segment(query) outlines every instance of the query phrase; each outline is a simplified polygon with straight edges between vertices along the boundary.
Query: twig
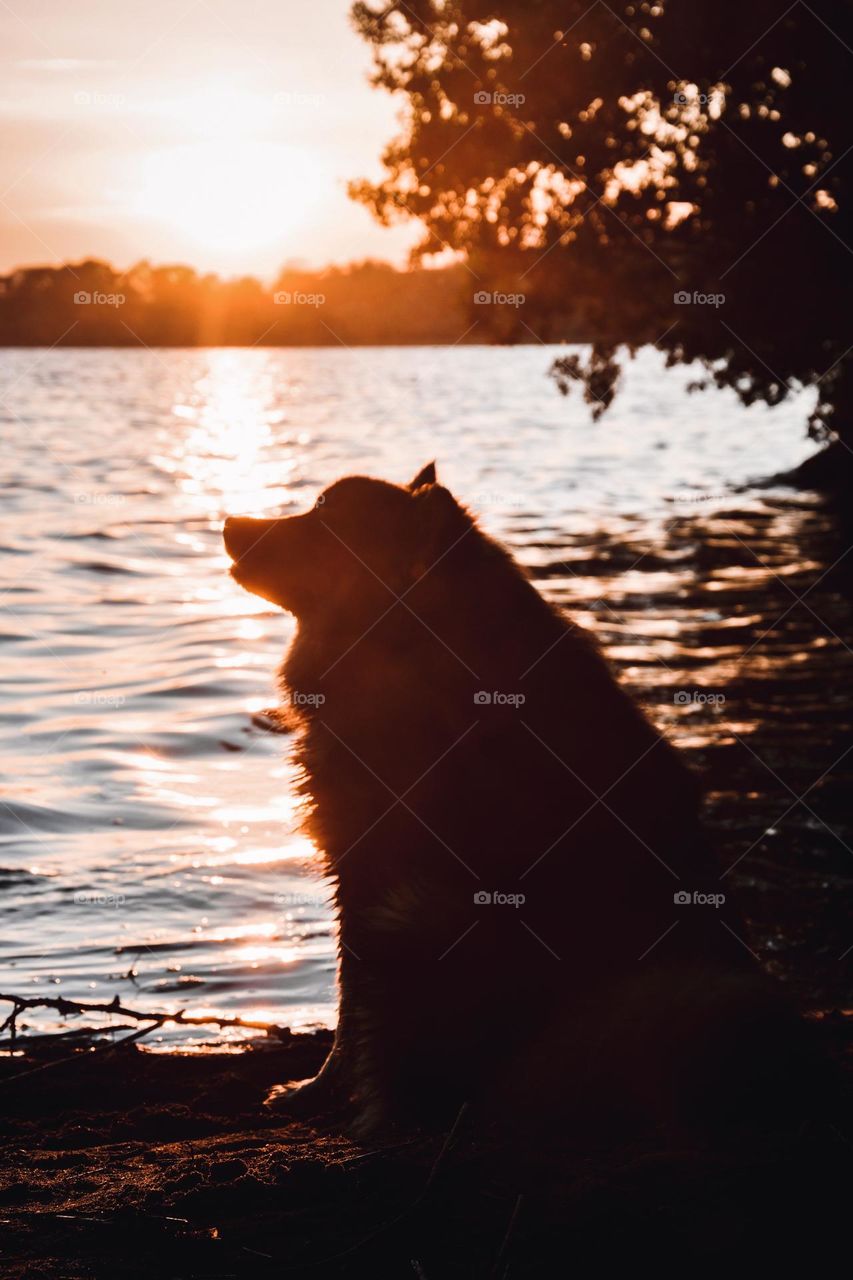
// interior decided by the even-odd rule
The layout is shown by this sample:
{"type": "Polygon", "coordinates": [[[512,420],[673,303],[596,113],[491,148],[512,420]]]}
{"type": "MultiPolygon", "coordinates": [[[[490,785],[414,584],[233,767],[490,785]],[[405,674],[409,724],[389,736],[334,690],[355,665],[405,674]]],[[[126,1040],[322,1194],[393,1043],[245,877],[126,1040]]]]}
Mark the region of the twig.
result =
{"type": "Polygon", "coordinates": [[[123,1045],[134,1043],[158,1029],[164,1024],[160,1019],[126,1036],[121,1038],[113,1047],[117,1048],[123,1045]]]}
{"type": "Polygon", "coordinates": [[[402,1142],[391,1144],[372,1150],[364,1152],[337,1162],[342,1167],[348,1168],[355,1164],[377,1156],[383,1155],[406,1148],[424,1141],[423,1137],[416,1137],[402,1142]]]}
{"type": "Polygon", "coordinates": [[[443,1145],[434,1163],[422,1194],[422,1199],[428,1193],[439,1174],[449,1152],[454,1144],[467,1112],[469,1105],[467,1101],[462,1104],[452,1127],[447,1135],[443,1145]]]}
{"type": "Polygon", "coordinates": [[[493,1280],[504,1280],[508,1272],[507,1261],[511,1239],[521,1210],[523,1195],[519,1194],[516,1200],[491,1273],[493,1280]]]}
{"type": "Polygon", "coordinates": [[[110,1002],[81,1002],[60,997],[26,996],[0,992],[0,1001],[13,1004],[12,1010],[0,1026],[0,1036],[8,1027],[11,1051],[15,1050],[17,1037],[17,1020],[21,1013],[29,1009],[42,1008],[54,1009],[64,1016],[91,1013],[118,1015],[138,1021],[151,1022],[152,1026],[135,1034],[139,1036],[167,1023],[186,1026],[214,1025],[222,1029],[234,1027],[263,1031],[273,1035],[291,1034],[289,1029],[271,1023],[239,1017],[225,1018],[213,1016],[188,1015],[182,1010],[173,1012],[161,1011],[141,1011],[129,1008],[121,1003],[117,994],[110,1002]]]}
{"type": "MultiPolygon", "coordinates": [[[[0,1000],[13,1001],[14,1009],[0,1027],[0,1033],[8,1026],[10,1030],[10,1049],[15,1046],[15,1020],[21,1011],[28,1007],[54,1007],[64,1014],[70,1012],[97,1012],[120,1013],[124,1016],[146,1021],[147,1025],[113,1043],[100,1046],[94,1052],[99,1055],[111,1053],[122,1046],[134,1043],[169,1022],[191,1025],[241,1026],[282,1035],[291,1035],[290,1028],[282,1028],[275,1025],[237,1018],[227,1019],[187,1016],[183,1010],[172,1013],[144,1013],[128,1009],[120,1004],[118,995],[108,1004],[85,1003],[68,1000],[62,997],[51,998],[25,997],[0,993],[0,1000]]],[[[44,1063],[0,1080],[0,1084],[7,1085],[36,1074],[82,1060],[79,1052],[44,1063]]],[[[59,1033],[56,1038],[62,1040],[63,1036],[59,1033]]],[[[40,1043],[46,1038],[38,1037],[40,1043]]]]}

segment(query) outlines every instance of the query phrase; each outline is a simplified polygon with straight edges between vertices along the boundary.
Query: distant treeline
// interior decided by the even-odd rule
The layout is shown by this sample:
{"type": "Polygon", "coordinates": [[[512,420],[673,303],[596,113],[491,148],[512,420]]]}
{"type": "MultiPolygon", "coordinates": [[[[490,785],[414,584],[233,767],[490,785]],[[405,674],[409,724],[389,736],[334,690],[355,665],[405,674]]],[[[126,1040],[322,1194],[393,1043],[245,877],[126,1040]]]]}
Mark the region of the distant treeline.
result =
{"type": "MultiPolygon", "coordinates": [[[[102,261],[89,260],[57,267],[21,268],[0,279],[0,345],[153,345],[180,346],[213,345],[306,345],[441,344],[461,341],[471,323],[472,286],[470,274],[461,266],[400,271],[385,263],[370,261],[316,272],[285,268],[272,288],[251,277],[227,280],[183,266],[152,266],[144,261],[123,274],[102,261]]],[[[489,340],[475,329],[469,340],[489,340]]]]}

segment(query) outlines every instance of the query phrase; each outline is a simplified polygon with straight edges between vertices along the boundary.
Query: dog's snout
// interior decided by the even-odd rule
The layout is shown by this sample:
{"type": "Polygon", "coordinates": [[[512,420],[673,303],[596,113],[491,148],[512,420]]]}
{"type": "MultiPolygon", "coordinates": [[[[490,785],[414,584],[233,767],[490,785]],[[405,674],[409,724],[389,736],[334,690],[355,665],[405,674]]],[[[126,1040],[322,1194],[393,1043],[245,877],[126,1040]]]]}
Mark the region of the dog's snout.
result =
{"type": "Polygon", "coordinates": [[[310,571],[302,567],[311,561],[310,523],[306,525],[306,515],[269,518],[230,517],[225,520],[222,531],[225,549],[232,561],[229,574],[240,585],[249,591],[292,612],[297,612],[295,605],[306,595],[305,584],[310,578],[310,571]]]}
{"type": "Polygon", "coordinates": [[[223,530],[223,537],[226,550],[233,560],[238,560],[246,556],[263,537],[271,522],[247,517],[227,517],[224,523],[223,530]]]}

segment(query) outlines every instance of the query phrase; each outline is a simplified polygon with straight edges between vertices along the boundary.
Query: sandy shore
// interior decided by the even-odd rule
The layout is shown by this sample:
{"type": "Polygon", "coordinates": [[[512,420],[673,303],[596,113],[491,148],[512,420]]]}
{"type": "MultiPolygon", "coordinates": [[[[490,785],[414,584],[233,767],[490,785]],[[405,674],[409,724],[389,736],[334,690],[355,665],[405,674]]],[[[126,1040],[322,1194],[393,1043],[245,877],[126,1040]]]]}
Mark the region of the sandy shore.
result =
{"type": "MultiPolygon", "coordinates": [[[[259,1109],[266,1088],[276,1080],[313,1071],[327,1047],[327,1036],[303,1036],[279,1047],[229,1054],[175,1056],[144,1053],[137,1047],[66,1055],[52,1052],[2,1062],[0,1085],[8,1109],[3,1128],[0,1203],[3,1239],[0,1275],[11,1277],[218,1277],[252,1275],[427,1277],[553,1276],[555,1265],[623,1265],[645,1258],[687,1270],[707,1260],[765,1267],[785,1259],[820,1272],[845,1223],[851,1150],[839,1115],[837,1132],[796,1115],[797,1102],[778,1135],[742,1135],[722,1148],[654,1140],[602,1143],[600,1149],[577,1151],[568,1135],[550,1151],[505,1151],[488,1131],[475,1131],[462,1120],[450,1143],[444,1135],[363,1147],[340,1135],[333,1123],[277,1125],[259,1109]]],[[[850,1044],[850,1021],[835,1017],[821,1024],[822,1044],[838,1059],[850,1044]]]]}

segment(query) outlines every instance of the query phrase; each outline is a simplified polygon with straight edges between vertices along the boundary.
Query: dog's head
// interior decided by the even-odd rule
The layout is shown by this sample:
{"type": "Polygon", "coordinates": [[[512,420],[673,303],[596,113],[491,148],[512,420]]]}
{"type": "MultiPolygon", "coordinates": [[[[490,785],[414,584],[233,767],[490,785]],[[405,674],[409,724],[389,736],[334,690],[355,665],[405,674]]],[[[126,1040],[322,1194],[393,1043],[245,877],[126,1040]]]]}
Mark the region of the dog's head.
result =
{"type": "Polygon", "coordinates": [[[434,464],[427,465],[407,487],[359,476],[343,478],[324,491],[310,511],[299,515],[270,519],[228,517],[223,530],[226,549],[234,562],[230,573],[240,585],[301,618],[357,612],[361,614],[378,604],[389,605],[428,572],[470,525],[470,518],[445,488],[437,483],[434,464]]]}

